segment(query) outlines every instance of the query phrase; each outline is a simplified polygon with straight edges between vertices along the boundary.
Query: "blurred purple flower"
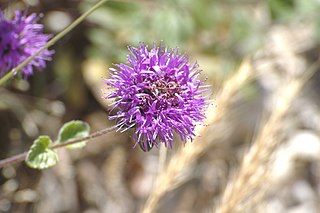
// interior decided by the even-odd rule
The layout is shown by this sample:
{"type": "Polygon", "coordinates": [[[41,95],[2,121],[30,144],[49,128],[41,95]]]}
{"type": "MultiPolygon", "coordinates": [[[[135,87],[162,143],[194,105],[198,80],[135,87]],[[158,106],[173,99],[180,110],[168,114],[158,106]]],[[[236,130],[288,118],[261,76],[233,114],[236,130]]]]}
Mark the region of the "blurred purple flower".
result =
{"type": "MultiPolygon", "coordinates": [[[[30,56],[37,52],[40,48],[44,46],[52,36],[51,35],[43,34],[43,25],[37,23],[39,16],[35,14],[28,16],[20,11],[15,11],[15,17],[11,20],[7,19],[4,15],[0,9],[0,78],[7,72],[18,65],[30,56]]],[[[55,51],[50,51],[46,49],[37,56],[28,64],[24,67],[21,70],[22,75],[26,78],[33,74],[33,67],[34,67],[40,70],[46,67],[46,61],[50,61],[52,55],[55,51]]]]}
{"type": "Polygon", "coordinates": [[[117,126],[121,132],[131,128],[135,128],[134,137],[136,144],[140,145],[143,150],[148,150],[162,142],[172,148],[173,138],[173,131],[179,134],[180,138],[184,143],[188,139],[192,140],[195,135],[194,131],[196,124],[200,122],[205,118],[204,111],[207,107],[206,101],[202,93],[206,90],[198,78],[200,71],[197,63],[190,65],[189,60],[185,55],[180,55],[177,49],[169,49],[154,46],[150,51],[147,46],[142,43],[139,48],[131,47],[128,48],[131,54],[127,56],[128,64],[118,64],[114,65],[119,69],[109,68],[113,73],[112,77],[106,81],[106,84],[116,89],[107,94],[106,98],[115,98],[113,109],[119,109],[114,116],[110,116],[110,119],[117,119],[117,126]]]}

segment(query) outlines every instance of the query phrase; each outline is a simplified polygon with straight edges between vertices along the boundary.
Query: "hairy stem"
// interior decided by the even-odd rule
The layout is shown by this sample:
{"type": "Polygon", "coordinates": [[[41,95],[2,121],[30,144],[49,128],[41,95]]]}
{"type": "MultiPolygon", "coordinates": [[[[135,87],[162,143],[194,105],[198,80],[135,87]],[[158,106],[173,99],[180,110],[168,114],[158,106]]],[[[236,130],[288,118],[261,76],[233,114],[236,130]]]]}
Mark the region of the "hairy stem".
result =
{"type": "MultiPolygon", "coordinates": [[[[71,140],[63,143],[59,143],[54,145],[49,148],[51,149],[55,149],[77,143],[84,141],[88,141],[88,142],[93,139],[99,137],[115,130],[116,128],[116,126],[111,126],[113,127],[106,128],[99,131],[93,133],[88,136],[71,140]]],[[[26,157],[28,152],[24,152],[24,153],[19,154],[12,157],[1,160],[0,161],[0,168],[14,164],[22,161],[25,160],[26,157]]]]}
{"type": "Polygon", "coordinates": [[[88,16],[106,2],[109,0],[102,0],[98,2],[91,8],[72,23],[62,31],[59,33],[54,37],[45,45],[41,48],[33,55],[29,57],[24,61],[1,78],[0,79],[0,87],[4,84],[10,79],[19,71],[25,66],[29,63],[44,50],[53,45],[54,44],[78,25],[88,16]]]}

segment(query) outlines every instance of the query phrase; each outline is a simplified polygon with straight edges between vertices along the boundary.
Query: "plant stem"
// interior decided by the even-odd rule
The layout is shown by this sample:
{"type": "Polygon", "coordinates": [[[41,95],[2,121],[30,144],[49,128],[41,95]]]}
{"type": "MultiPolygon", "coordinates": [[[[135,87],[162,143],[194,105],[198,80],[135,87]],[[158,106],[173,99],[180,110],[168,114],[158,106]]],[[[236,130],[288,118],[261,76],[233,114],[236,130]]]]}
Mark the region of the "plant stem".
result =
{"type": "Polygon", "coordinates": [[[18,72],[19,71],[43,51],[54,44],[69,32],[78,25],[88,16],[106,2],[109,0],[102,0],[98,2],[91,8],[72,23],[62,31],[59,33],[49,41],[48,42],[48,43],[41,48],[33,55],[29,57],[24,61],[1,78],[0,79],[0,86],[4,85],[8,80],[12,78],[12,76],[18,72]]]}
{"type": "Polygon", "coordinates": [[[49,148],[54,149],[55,149],[66,146],[70,145],[84,141],[88,141],[97,137],[99,137],[112,131],[116,129],[116,126],[111,126],[113,127],[106,128],[93,133],[85,137],[81,138],[74,139],[63,143],[59,143],[54,145],[49,148]]]}
{"type": "Polygon", "coordinates": [[[158,175],[162,172],[165,167],[166,163],[167,155],[167,148],[163,145],[165,144],[160,144],[159,152],[158,167],[158,175]]]}
{"type": "MultiPolygon", "coordinates": [[[[116,126],[111,126],[113,127],[106,128],[99,131],[93,133],[88,136],[71,140],[63,143],[56,144],[50,147],[50,149],[55,149],[67,146],[73,144],[78,143],[84,141],[88,141],[88,142],[93,139],[99,137],[115,130],[116,128],[116,126]]],[[[0,169],[6,166],[8,166],[22,161],[25,160],[26,156],[27,156],[28,152],[24,152],[24,153],[19,154],[12,157],[1,160],[0,161],[0,169]]]]}
{"type": "Polygon", "coordinates": [[[28,152],[24,152],[22,153],[9,158],[4,159],[0,161],[0,168],[2,168],[6,166],[7,166],[23,161],[26,157],[28,152]]]}

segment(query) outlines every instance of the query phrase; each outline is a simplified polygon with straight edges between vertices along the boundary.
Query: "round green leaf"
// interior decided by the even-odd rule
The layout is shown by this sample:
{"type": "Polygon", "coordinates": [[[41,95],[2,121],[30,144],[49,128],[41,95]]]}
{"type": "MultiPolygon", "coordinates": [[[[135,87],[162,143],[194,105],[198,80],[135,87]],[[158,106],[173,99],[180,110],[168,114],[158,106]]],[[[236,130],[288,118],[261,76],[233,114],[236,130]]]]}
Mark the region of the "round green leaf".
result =
{"type": "Polygon", "coordinates": [[[49,148],[52,142],[50,138],[47,136],[39,136],[33,143],[33,144],[27,154],[25,161],[28,166],[35,169],[43,169],[48,168],[55,165],[58,161],[58,157],[57,152],[49,148]]]}
{"type": "MultiPolygon", "coordinates": [[[[58,138],[58,142],[61,143],[67,142],[71,140],[88,136],[90,132],[90,128],[88,124],[85,122],[77,120],[75,120],[64,124],[61,129],[60,129],[58,138]]],[[[86,141],[85,141],[66,146],[67,148],[72,149],[81,148],[85,146],[86,145],[86,141]]]]}

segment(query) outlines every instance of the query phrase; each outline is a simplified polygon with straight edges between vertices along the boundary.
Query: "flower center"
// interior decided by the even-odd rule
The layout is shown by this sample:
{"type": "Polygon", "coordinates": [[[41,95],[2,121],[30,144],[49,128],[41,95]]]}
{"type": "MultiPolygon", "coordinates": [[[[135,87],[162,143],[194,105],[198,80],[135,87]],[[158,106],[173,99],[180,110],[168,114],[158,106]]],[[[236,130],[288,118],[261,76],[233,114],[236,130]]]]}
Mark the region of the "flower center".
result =
{"type": "Polygon", "coordinates": [[[154,97],[156,98],[160,96],[161,98],[165,98],[167,99],[176,97],[175,94],[180,92],[181,90],[180,86],[175,82],[171,81],[172,82],[167,82],[159,80],[157,80],[157,81],[149,85],[150,89],[150,94],[154,97]]]}
{"type": "Polygon", "coordinates": [[[154,102],[156,101],[156,110],[165,110],[173,106],[178,106],[179,104],[179,98],[176,96],[180,94],[182,90],[179,84],[173,81],[168,82],[163,80],[157,80],[155,81],[150,83],[148,89],[144,89],[142,93],[148,94],[146,95],[141,97],[140,101],[141,101],[139,105],[142,110],[143,114],[148,111],[154,102]]]}

